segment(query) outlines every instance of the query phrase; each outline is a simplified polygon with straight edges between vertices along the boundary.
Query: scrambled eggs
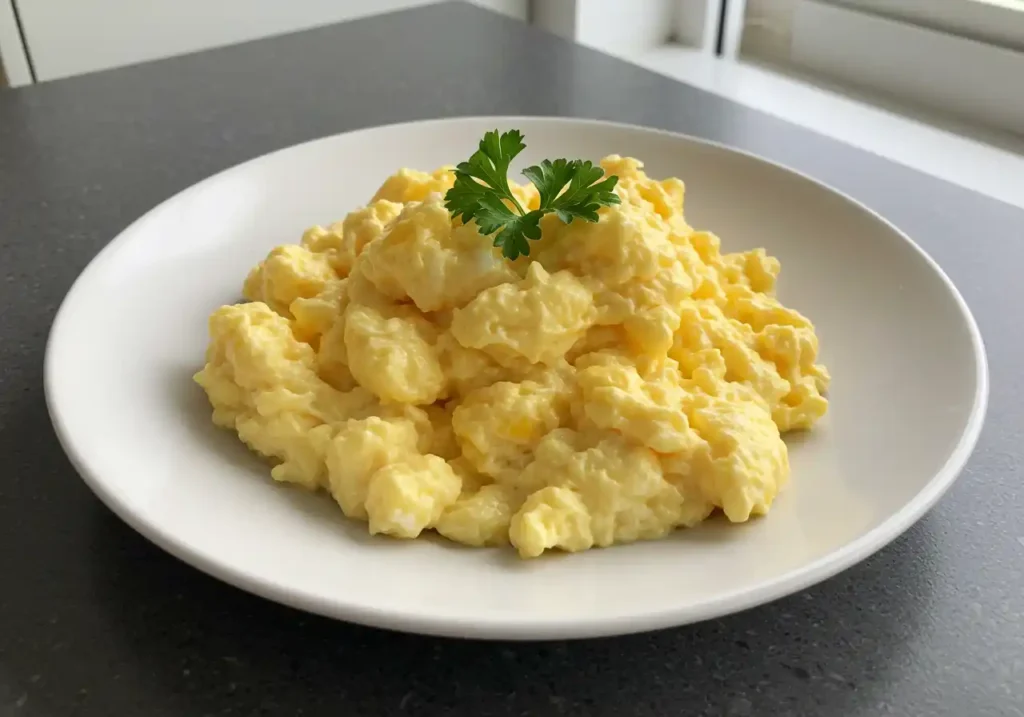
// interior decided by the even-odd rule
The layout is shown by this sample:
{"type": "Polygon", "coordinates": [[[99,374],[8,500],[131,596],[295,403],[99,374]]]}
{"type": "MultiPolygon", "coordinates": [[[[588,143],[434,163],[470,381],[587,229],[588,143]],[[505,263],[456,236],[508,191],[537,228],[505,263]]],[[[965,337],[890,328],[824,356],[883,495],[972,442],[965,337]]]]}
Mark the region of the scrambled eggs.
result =
{"type": "MultiPolygon", "coordinates": [[[[329,492],[347,517],[368,522],[370,532],[413,539],[427,529],[469,546],[512,544],[524,558],[552,549],[571,551],[663,536],[677,527],[696,525],[718,508],[734,523],[766,513],[789,474],[787,447],[779,434],[809,427],[826,413],[828,373],[817,361],[818,341],[812,323],[773,296],[780,263],[760,250],[723,255],[717,236],[690,228],[683,216],[684,185],[679,179],[651,180],[636,159],[608,156],[601,166],[618,177],[619,205],[602,208],[598,223],[542,218],[542,238],[531,245],[531,255],[508,262],[476,228],[451,219],[441,196],[455,181],[450,167],[429,174],[403,169],[384,183],[369,203],[332,226],[309,228],[299,244],[278,247],[247,276],[242,304],[221,307],[212,314],[206,365],[195,377],[210,397],[215,424],[234,430],[247,446],[272,460],[275,480],[329,492]]],[[[528,184],[512,190],[525,207],[538,207],[537,189],[528,184]]]]}

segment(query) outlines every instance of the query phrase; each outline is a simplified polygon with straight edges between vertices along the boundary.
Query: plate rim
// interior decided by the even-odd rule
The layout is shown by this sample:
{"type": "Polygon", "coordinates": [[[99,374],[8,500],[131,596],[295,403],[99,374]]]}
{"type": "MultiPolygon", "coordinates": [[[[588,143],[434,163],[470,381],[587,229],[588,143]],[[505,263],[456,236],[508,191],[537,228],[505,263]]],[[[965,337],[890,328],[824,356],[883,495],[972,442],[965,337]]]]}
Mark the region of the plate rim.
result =
{"type": "Polygon", "coordinates": [[[965,299],[947,274],[927,252],[894,223],[848,193],[789,165],[722,142],[654,127],[599,119],[536,115],[461,115],[427,118],[367,126],[310,139],[252,157],[218,171],[165,198],[123,228],[82,269],[60,303],[48,333],[44,358],[44,392],[47,409],[60,445],[76,472],[100,501],[133,530],[170,555],[212,577],[258,597],[321,616],[372,627],[417,634],[471,639],[540,640],[595,638],[652,631],[706,621],[754,608],[794,594],[844,571],[889,545],[931,510],[957,480],[977,444],[985,422],[990,391],[988,361],[981,331],[965,299]],[[55,388],[57,367],[54,345],[73,303],[90,279],[132,234],[134,229],[170,202],[200,191],[223,176],[275,155],[342,136],[430,124],[480,123],[493,119],[497,124],[530,123],[583,124],[611,129],[654,134],[724,150],[781,169],[834,194],[887,226],[921,257],[948,289],[969,330],[975,364],[975,394],[968,420],[955,447],[927,484],[897,511],[857,539],[778,578],[768,579],[711,601],[609,619],[591,618],[555,621],[513,616],[484,619],[456,619],[380,609],[365,605],[345,603],[343,595],[330,599],[294,591],[284,585],[207,557],[167,531],[140,518],[106,486],[103,478],[90,468],[77,449],[72,431],[63,418],[55,388]]]}

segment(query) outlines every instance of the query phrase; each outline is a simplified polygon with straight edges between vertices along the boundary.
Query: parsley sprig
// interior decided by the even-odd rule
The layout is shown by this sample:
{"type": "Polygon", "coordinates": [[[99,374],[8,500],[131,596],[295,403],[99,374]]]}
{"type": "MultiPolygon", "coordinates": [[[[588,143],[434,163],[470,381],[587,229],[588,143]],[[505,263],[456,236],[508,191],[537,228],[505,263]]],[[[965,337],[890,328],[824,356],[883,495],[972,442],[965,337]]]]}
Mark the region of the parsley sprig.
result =
{"type": "Polygon", "coordinates": [[[445,205],[453,217],[461,216],[464,223],[474,219],[481,234],[494,236],[494,246],[500,247],[505,258],[514,259],[530,253],[529,240],[538,240],[541,235],[539,220],[546,214],[553,212],[566,224],[577,218],[597,223],[599,207],[620,203],[614,190],[618,177],[604,175],[604,170],[588,161],[560,159],[543,161],[522,171],[539,191],[539,208],[527,213],[510,190],[507,176],[510,163],[525,147],[522,134],[516,129],[500,134],[495,130],[485,134],[477,150],[468,160],[456,165],[454,186],[445,194],[445,205]]]}

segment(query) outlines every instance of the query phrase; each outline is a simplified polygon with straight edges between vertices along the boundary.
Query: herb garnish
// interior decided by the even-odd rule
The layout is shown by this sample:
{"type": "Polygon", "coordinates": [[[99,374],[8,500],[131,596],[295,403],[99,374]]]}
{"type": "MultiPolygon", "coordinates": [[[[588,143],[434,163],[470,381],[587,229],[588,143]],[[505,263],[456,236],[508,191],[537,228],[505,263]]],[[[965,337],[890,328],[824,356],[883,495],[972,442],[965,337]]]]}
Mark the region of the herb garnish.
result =
{"type": "Polygon", "coordinates": [[[500,247],[505,258],[515,259],[530,252],[528,240],[538,240],[541,235],[539,220],[546,214],[553,212],[566,224],[577,218],[592,222],[598,222],[598,208],[620,203],[619,197],[613,192],[618,177],[604,175],[604,170],[588,161],[559,159],[543,161],[522,171],[539,191],[539,209],[526,212],[509,189],[507,174],[510,163],[525,147],[522,134],[516,129],[500,134],[495,130],[485,134],[477,150],[468,160],[456,166],[454,186],[445,194],[445,205],[453,217],[461,216],[464,223],[474,219],[481,234],[494,236],[494,246],[500,247]]]}

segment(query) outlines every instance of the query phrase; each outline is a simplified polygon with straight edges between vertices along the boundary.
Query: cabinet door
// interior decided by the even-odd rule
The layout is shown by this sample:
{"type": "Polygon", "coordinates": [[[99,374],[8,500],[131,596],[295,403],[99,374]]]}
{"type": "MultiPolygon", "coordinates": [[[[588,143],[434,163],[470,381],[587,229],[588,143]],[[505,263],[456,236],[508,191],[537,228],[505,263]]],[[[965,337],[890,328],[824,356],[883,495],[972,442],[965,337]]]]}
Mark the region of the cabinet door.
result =
{"type": "MultiPolygon", "coordinates": [[[[37,81],[42,81],[225,45],[404,8],[429,4],[437,0],[15,0],[37,81]]],[[[525,20],[528,9],[528,0],[473,0],[479,4],[525,20]]]]}

